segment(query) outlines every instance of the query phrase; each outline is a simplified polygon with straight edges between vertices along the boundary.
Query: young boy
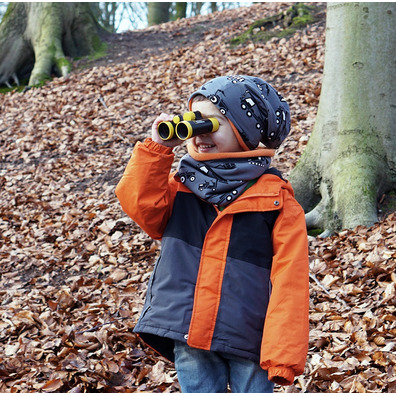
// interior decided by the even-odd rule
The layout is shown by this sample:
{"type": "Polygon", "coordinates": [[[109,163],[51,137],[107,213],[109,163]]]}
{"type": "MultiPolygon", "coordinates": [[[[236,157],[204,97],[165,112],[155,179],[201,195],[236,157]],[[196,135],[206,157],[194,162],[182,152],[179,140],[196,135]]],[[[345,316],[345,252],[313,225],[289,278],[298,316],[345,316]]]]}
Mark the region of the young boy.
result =
{"type": "Polygon", "coordinates": [[[227,76],[213,79],[192,94],[188,102],[189,110],[201,112],[204,118],[215,117],[219,122],[219,130],[190,138],[187,154],[181,159],[177,172],[169,174],[174,157],[172,148],[183,142],[177,139],[162,141],[157,132],[159,122],[173,118],[163,113],[152,124],[152,137],[137,143],[123,176],[115,190],[123,209],[152,238],[162,240],[161,252],[149,282],[145,304],[135,330],[145,342],[169,360],[174,361],[182,392],[227,392],[227,385],[234,392],[272,392],[274,384],[289,385],[303,372],[308,348],[308,283],[308,249],[304,212],[294,198],[290,184],[282,178],[277,170],[269,167],[274,151],[289,133],[290,127],[289,107],[282,97],[267,83],[259,78],[247,76],[227,76]]]}

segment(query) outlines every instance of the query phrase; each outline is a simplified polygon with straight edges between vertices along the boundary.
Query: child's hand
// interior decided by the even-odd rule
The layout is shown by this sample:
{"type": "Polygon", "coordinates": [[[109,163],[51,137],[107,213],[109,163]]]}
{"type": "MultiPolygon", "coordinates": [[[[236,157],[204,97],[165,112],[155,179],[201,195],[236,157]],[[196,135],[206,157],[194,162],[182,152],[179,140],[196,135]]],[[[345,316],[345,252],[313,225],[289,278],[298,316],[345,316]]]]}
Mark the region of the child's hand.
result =
{"type": "Polygon", "coordinates": [[[165,121],[172,121],[173,117],[165,113],[161,113],[155,120],[152,125],[152,140],[157,143],[168,147],[175,147],[180,144],[184,142],[183,141],[177,138],[172,139],[168,140],[165,141],[160,138],[158,132],[158,126],[160,122],[165,121]]]}

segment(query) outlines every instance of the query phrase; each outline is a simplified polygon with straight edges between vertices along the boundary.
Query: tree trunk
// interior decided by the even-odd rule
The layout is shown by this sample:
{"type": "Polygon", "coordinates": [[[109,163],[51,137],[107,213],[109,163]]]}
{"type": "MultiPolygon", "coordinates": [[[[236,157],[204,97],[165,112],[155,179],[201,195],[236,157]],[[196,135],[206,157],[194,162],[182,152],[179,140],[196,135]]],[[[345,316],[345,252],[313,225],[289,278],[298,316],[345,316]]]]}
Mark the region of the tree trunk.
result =
{"type": "Polygon", "coordinates": [[[98,23],[108,31],[112,33],[116,33],[117,29],[116,24],[116,15],[118,10],[121,3],[115,2],[90,2],[90,8],[94,17],[98,23]]]}
{"type": "Polygon", "coordinates": [[[202,7],[204,3],[202,2],[192,2],[192,15],[200,15],[202,7]]]}
{"type": "Polygon", "coordinates": [[[149,26],[166,22],[170,21],[169,20],[169,11],[171,3],[169,2],[148,2],[148,22],[149,26]]]}
{"type": "Polygon", "coordinates": [[[0,26],[0,84],[9,84],[12,77],[18,85],[20,78],[24,78],[30,74],[29,85],[37,85],[50,77],[53,67],[58,75],[66,76],[70,71],[72,66],[66,57],[84,56],[98,50],[101,44],[98,36],[106,33],[100,28],[93,16],[88,3],[51,3],[39,2],[37,3],[10,3],[0,26]]]}
{"type": "Polygon", "coordinates": [[[174,18],[175,20],[185,18],[186,16],[187,6],[187,2],[176,2],[175,5],[175,13],[174,18]]]}
{"type": "Polygon", "coordinates": [[[307,227],[312,228],[321,228],[328,231],[350,228],[360,225],[371,225],[378,220],[377,213],[377,197],[396,188],[396,64],[395,60],[396,46],[396,3],[328,3],[327,17],[324,71],[320,102],[316,122],[309,142],[299,162],[290,177],[298,200],[306,211],[307,227]]]}

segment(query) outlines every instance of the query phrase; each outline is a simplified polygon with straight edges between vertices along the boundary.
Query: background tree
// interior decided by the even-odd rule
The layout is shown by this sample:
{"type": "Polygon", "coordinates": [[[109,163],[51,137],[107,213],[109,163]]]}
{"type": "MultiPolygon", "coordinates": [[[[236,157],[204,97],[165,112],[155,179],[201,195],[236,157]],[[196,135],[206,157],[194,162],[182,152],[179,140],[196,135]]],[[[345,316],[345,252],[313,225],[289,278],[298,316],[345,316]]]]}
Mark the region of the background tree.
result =
{"type": "Polygon", "coordinates": [[[117,13],[120,7],[119,6],[123,3],[113,2],[91,2],[90,5],[92,12],[99,24],[107,30],[112,33],[116,32],[119,24],[117,20],[117,13]]]}
{"type": "Polygon", "coordinates": [[[124,23],[129,20],[130,29],[137,29],[145,27],[148,25],[147,18],[147,2],[122,2],[121,4],[122,6],[120,16],[120,27],[123,21],[123,26],[128,24],[124,23]]]}
{"type": "Polygon", "coordinates": [[[171,3],[169,2],[149,2],[148,5],[148,23],[150,26],[153,25],[158,24],[169,21],[171,3]]]}
{"type": "Polygon", "coordinates": [[[70,72],[71,65],[67,58],[87,55],[102,48],[99,38],[105,36],[106,32],[114,33],[120,30],[137,29],[147,25],[148,16],[151,24],[169,21],[171,15],[175,18],[181,18],[214,11],[227,8],[237,7],[241,4],[237,2],[206,3],[198,2],[175,2],[171,3],[143,2],[93,2],[93,3],[0,3],[0,19],[8,4],[8,8],[0,25],[0,85],[5,84],[9,86],[14,82],[18,85],[21,79],[29,79],[28,85],[36,85],[50,77],[52,73],[63,76],[70,72]],[[106,31],[99,26],[105,27],[106,31]]]}
{"type": "MultiPolygon", "coordinates": [[[[197,15],[201,14],[201,11],[204,4],[203,2],[192,2],[191,5],[191,11],[192,15],[197,15]]],[[[213,9],[213,4],[212,6],[212,11],[213,9]]]]}
{"type": "MultiPolygon", "coordinates": [[[[131,29],[139,29],[148,26],[147,15],[148,2],[91,2],[90,5],[95,17],[101,26],[112,32],[122,32],[131,29]]],[[[188,17],[203,13],[213,12],[242,6],[249,6],[253,2],[201,2],[197,4],[196,2],[171,2],[170,11],[174,19],[188,17]],[[181,8],[181,10],[176,9],[181,8]]],[[[3,15],[9,2],[0,2],[0,20],[3,15]]]]}
{"type": "Polygon", "coordinates": [[[98,50],[101,44],[98,36],[106,33],[99,25],[93,16],[89,3],[47,3],[43,2],[31,3],[20,2],[22,3],[10,3],[0,25],[0,84],[7,83],[12,79],[18,83],[19,79],[30,75],[29,82],[30,86],[38,84],[50,77],[53,69],[59,75],[65,76],[70,72],[71,66],[66,56],[76,57],[86,55],[98,50]]]}
{"type": "Polygon", "coordinates": [[[189,17],[197,15],[205,14],[209,12],[213,13],[213,12],[231,8],[240,7],[242,4],[246,6],[252,5],[250,2],[170,2],[166,3],[152,2],[147,2],[148,14],[148,24],[151,25],[167,22],[172,19],[174,20],[180,18],[189,17]]]}
{"type": "Polygon", "coordinates": [[[290,179],[295,190],[297,199],[308,212],[306,216],[308,227],[329,230],[352,228],[358,225],[371,225],[377,221],[377,197],[396,188],[396,131],[395,127],[396,115],[396,64],[395,60],[396,42],[396,3],[328,3],[326,27],[325,62],[321,94],[317,117],[311,138],[296,168],[292,171],[290,179]]]}
{"type": "Polygon", "coordinates": [[[184,18],[186,17],[187,7],[187,2],[176,2],[174,6],[175,10],[174,15],[174,19],[184,18]]]}
{"type": "Polygon", "coordinates": [[[115,33],[133,29],[139,29],[147,26],[147,2],[91,2],[90,5],[95,17],[99,24],[111,33],[115,33]]]}

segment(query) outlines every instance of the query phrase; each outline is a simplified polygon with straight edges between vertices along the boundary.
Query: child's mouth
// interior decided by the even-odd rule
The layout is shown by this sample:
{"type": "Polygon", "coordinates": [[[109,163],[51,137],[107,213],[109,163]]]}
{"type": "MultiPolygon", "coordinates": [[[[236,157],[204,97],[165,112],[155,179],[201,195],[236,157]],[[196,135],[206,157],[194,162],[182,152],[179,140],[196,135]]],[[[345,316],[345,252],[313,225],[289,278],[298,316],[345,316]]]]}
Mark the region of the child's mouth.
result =
{"type": "Polygon", "coordinates": [[[216,147],[215,145],[205,144],[199,144],[198,146],[197,144],[198,151],[203,152],[209,151],[210,150],[214,148],[215,147],[216,147]]]}

